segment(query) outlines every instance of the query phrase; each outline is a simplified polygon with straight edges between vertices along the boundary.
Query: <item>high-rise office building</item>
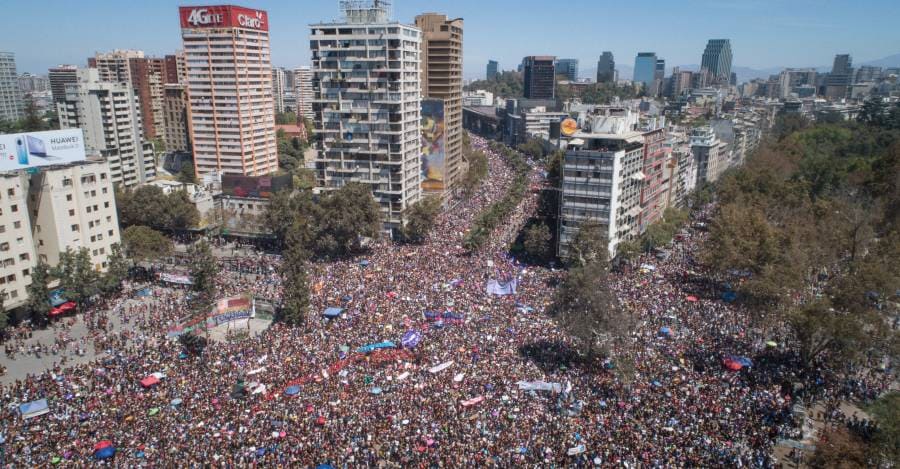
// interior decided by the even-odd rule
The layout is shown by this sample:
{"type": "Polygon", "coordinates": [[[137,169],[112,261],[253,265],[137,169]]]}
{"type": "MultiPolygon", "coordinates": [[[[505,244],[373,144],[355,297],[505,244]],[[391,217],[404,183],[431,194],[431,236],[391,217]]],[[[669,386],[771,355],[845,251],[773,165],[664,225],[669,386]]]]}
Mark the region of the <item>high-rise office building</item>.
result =
{"type": "Polygon", "coordinates": [[[294,94],[296,102],[297,114],[300,117],[312,120],[314,116],[312,108],[312,102],[315,98],[315,94],[312,87],[313,74],[310,66],[301,66],[294,69],[294,94]]]}
{"type": "Polygon", "coordinates": [[[560,75],[564,75],[569,82],[576,82],[578,78],[579,63],[578,59],[568,58],[570,59],[558,59],[556,66],[556,73],[560,75]]]}
{"type": "Polygon", "coordinates": [[[266,11],[230,6],[179,7],[186,66],[189,126],[196,174],[231,173],[254,176],[272,174],[278,167],[273,99],[268,17],[266,11]]]}
{"type": "Polygon", "coordinates": [[[662,80],[665,76],[665,59],[657,59],[655,66],[654,73],[654,80],[662,80]]]}
{"type": "Polygon", "coordinates": [[[85,69],[78,72],[78,79],[77,83],[66,85],[66,99],[57,105],[61,128],[81,128],[84,133],[84,143],[87,151],[98,152],[108,162],[112,181],[125,186],[131,186],[145,182],[156,175],[152,142],[144,138],[141,117],[139,100],[128,83],[101,81],[97,69],[85,69]]]}
{"type": "Polygon", "coordinates": [[[24,93],[45,92],[49,90],[49,82],[47,77],[32,74],[26,72],[18,76],[18,83],[20,91],[24,93]]]}
{"type": "Polygon", "coordinates": [[[184,90],[185,86],[179,83],[171,83],[164,86],[164,102],[163,106],[164,114],[164,144],[166,152],[185,152],[190,149],[190,145],[186,104],[186,99],[184,90]]]}
{"type": "Polygon", "coordinates": [[[486,69],[486,80],[490,80],[496,77],[499,73],[499,63],[494,60],[489,60],[486,69]]]}
{"type": "Polygon", "coordinates": [[[163,136],[164,127],[163,114],[164,84],[166,80],[165,59],[146,58],[142,51],[134,50],[115,50],[107,53],[97,53],[93,58],[89,59],[90,66],[98,71],[100,81],[115,83],[125,83],[132,87],[140,102],[140,110],[144,136],[148,140],[163,136]]]}
{"type": "Polygon", "coordinates": [[[692,88],[692,82],[693,72],[686,70],[682,70],[678,67],[674,67],[672,75],[672,83],[671,96],[676,97],[680,96],[692,88]]]}
{"type": "Polygon", "coordinates": [[[522,63],[524,76],[524,97],[527,99],[544,99],[551,100],[555,98],[555,64],[556,58],[553,56],[529,56],[524,58],[522,63]]]}
{"type": "Polygon", "coordinates": [[[832,71],[825,79],[825,96],[832,99],[842,99],[848,96],[849,87],[852,83],[853,74],[852,59],[849,54],[839,54],[835,56],[832,71]]]}
{"type": "Polygon", "coordinates": [[[652,52],[641,52],[636,55],[633,76],[633,81],[636,83],[641,83],[647,87],[651,87],[655,78],[657,59],[656,53],[652,52]]]}
{"type": "Polygon", "coordinates": [[[55,103],[65,102],[66,86],[77,82],[77,67],[72,65],[60,65],[49,69],[48,74],[48,78],[50,85],[51,94],[55,103]]]}
{"type": "Polygon", "coordinates": [[[731,78],[732,58],[732,51],[729,39],[710,39],[703,53],[701,64],[701,69],[708,70],[710,79],[713,84],[728,84],[731,78]]]}
{"type": "MultiPolygon", "coordinates": [[[[424,192],[442,192],[449,195],[463,177],[462,134],[463,46],[463,20],[459,18],[449,20],[445,14],[427,13],[415,17],[415,24],[422,32],[420,61],[422,96],[423,100],[439,100],[442,104],[442,112],[438,112],[436,117],[443,116],[444,133],[443,142],[444,155],[439,155],[440,140],[422,155],[423,167],[422,188],[424,192]],[[436,148],[439,152],[432,152],[436,148]]],[[[423,111],[423,120],[433,117],[424,114],[427,109],[423,111]]],[[[440,126],[440,121],[435,119],[436,124],[440,126]]]]}
{"type": "Polygon", "coordinates": [[[615,63],[613,53],[609,51],[604,51],[598,60],[596,81],[599,83],[608,82],[614,82],[616,79],[615,63]]]}
{"type": "Polygon", "coordinates": [[[812,68],[799,69],[797,68],[787,68],[780,73],[778,85],[779,97],[783,99],[791,96],[791,93],[795,92],[795,88],[803,86],[815,86],[816,82],[816,70],[812,68]]]}
{"type": "Polygon", "coordinates": [[[342,2],[344,17],[341,21],[309,25],[313,76],[312,85],[315,95],[313,103],[314,122],[319,146],[315,162],[318,186],[325,191],[334,190],[352,182],[368,185],[380,207],[385,229],[393,232],[401,226],[403,210],[420,199],[421,189],[421,89],[420,76],[421,32],[418,28],[391,20],[386,4],[378,0],[370,2],[342,2]]]}
{"type": "Polygon", "coordinates": [[[854,83],[862,83],[878,81],[882,76],[882,68],[875,66],[861,66],[856,71],[854,75],[854,83]]]}
{"type": "Polygon", "coordinates": [[[10,52],[0,52],[0,120],[7,120],[14,121],[24,117],[24,111],[21,93],[18,82],[18,75],[16,70],[15,55],[10,52]]]}

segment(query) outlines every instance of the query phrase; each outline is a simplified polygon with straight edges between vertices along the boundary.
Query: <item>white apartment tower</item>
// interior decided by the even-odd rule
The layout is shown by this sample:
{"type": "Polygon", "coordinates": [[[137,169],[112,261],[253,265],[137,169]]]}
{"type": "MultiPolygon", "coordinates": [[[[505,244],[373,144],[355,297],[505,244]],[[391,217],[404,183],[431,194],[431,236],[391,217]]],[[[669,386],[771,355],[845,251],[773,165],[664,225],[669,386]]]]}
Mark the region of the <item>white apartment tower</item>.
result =
{"type": "Polygon", "coordinates": [[[285,113],[285,102],[284,98],[285,94],[286,78],[284,69],[276,67],[272,69],[272,78],[273,76],[272,84],[275,112],[280,113],[285,113]]]}
{"type": "Polygon", "coordinates": [[[345,16],[342,22],[312,24],[310,38],[314,92],[313,109],[315,128],[320,137],[316,161],[317,183],[325,191],[338,189],[348,183],[356,182],[368,185],[381,207],[385,230],[393,231],[402,225],[401,213],[411,204],[419,200],[421,191],[420,150],[420,130],[421,96],[420,75],[421,31],[417,28],[390,20],[386,1],[341,1],[345,16]]]}
{"type": "Polygon", "coordinates": [[[278,169],[268,17],[267,12],[234,6],[179,7],[186,66],[189,126],[196,172],[198,176],[214,172],[240,174],[254,176],[271,174],[278,169]]]}
{"type": "Polygon", "coordinates": [[[78,70],[78,82],[66,86],[65,100],[57,105],[61,128],[79,128],[84,131],[85,145],[88,152],[99,152],[109,163],[112,182],[128,186],[137,185],[153,178],[156,174],[152,143],[144,141],[139,101],[132,87],[126,83],[100,82],[97,69],[78,70]]]}
{"type": "Polygon", "coordinates": [[[294,69],[294,79],[296,103],[297,112],[298,116],[304,118],[313,120],[312,102],[315,96],[312,86],[313,73],[309,66],[301,66],[294,69]]]}

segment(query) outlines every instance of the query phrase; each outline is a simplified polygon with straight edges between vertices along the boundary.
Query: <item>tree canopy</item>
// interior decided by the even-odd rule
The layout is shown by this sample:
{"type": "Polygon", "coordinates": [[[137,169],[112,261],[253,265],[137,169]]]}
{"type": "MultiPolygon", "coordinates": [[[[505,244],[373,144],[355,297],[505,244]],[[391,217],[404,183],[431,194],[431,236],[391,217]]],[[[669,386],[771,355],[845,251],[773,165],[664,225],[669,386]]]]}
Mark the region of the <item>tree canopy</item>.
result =
{"type": "Polygon", "coordinates": [[[197,208],[190,200],[186,192],[182,190],[175,191],[166,195],[160,187],[149,185],[144,185],[134,189],[116,189],[116,201],[120,224],[124,227],[139,225],[166,230],[181,230],[194,228],[198,225],[200,218],[197,208]]]}

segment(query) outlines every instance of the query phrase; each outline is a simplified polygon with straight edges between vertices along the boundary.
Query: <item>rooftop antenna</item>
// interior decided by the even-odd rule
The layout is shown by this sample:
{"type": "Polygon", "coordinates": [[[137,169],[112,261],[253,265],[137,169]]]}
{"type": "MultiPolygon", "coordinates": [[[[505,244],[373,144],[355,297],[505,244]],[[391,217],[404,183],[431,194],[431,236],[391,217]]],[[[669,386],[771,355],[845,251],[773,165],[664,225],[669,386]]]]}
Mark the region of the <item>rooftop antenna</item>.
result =
{"type": "Polygon", "coordinates": [[[347,23],[356,24],[373,24],[386,23],[390,21],[392,13],[390,0],[340,0],[340,7],[344,14],[344,18],[347,23]]]}

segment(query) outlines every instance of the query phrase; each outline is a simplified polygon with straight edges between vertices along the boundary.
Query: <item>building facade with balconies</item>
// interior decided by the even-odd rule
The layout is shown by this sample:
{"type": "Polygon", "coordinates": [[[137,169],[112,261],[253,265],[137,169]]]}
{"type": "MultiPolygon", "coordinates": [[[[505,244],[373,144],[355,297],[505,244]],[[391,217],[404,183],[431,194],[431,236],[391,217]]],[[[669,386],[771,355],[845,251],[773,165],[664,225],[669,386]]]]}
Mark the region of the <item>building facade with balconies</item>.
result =
{"type": "Polygon", "coordinates": [[[396,230],[402,223],[402,212],[411,204],[419,200],[421,192],[420,146],[421,88],[421,29],[389,20],[387,10],[377,3],[360,11],[348,6],[342,22],[313,24],[309,38],[312,56],[313,120],[318,138],[318,153],[315,161],[318,187],[323,191],[331,191],[353,182],[368,185],[380,206],[386,232],[396,230]]]}

